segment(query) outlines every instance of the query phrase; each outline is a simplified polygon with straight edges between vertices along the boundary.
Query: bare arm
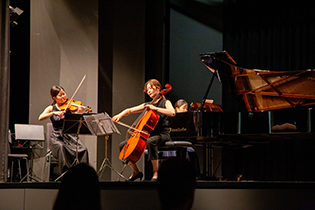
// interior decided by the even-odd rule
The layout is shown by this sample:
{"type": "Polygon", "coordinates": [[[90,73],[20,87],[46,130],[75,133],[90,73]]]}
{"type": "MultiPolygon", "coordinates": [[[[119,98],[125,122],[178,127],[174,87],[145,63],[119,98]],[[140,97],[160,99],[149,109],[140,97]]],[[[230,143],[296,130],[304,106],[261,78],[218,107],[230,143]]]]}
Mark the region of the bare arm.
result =
{"type": "Polygon", "coordinates": [[[60,119],[64,114],[64,112],[62,111],[53,111],[52,112],[53,108],[51,105],[47,107],[40,115],[38,119],[41,121],[49,118],[54,115],[56,115],[60,116],[60,119]]]}
{"type": "MultiPolygon", "coordinates": [[[[61,118],[60,119],[64,116],[65,111],[62,110],[58,111],[53,111],[53,106],[51,105],[49,106],[40,114],[39,119],[41,121],[49,118],[53,116],[53,115],[57,115],[61,118]]],[[[79,106],[77,111],[74,113],[83,113],[85,109],[84,110],[83,106],[79,106]]]]}
{"type": "Polygon", "coordinates": [[[130,114],[134,113],[138,113],[143,111],[145,107],[144,104],[142,104],[137,106],[129,108],[128,108],[124,110],[118,114],[113,117],[112,116],[112,121],[116,122],[120,121],[121,118],[130,114]]]}

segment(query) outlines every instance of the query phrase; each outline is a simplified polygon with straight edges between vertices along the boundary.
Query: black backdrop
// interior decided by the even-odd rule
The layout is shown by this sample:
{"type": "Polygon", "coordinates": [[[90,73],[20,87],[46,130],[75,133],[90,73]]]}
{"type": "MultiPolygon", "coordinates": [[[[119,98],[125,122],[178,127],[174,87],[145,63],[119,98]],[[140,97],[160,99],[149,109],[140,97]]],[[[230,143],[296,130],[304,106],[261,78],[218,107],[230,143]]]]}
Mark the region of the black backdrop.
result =
{"type": "Polygon", "coordinates": [[[11,74],[10,81],[10,118],[9,127],[13,133],[14,131],[14,124],[18,123],[25,124],[29,124],[29,98],[30,84],[29,80],[30,74],[30,0],[25,1],[10,0],[10,5],[15,8],[17,7],[24,11],[18,18],[17,21],[18,25],[10,28],[10,70],[11,74]]]}
{"type": "Polygon", "coordinates": [[[315,32],[315,3],[312,1],[271,1],[269,0],[265,1],[235,0],[236,1],[227,0],[226,5],[226,11],[224,17],[224,49],[228,51],[240,66],[251,68],[257,68],[271,70],[292,70],[314,68],[315,64],[314,56],[315,54],[315,42],[314,38],[315,32]]]}

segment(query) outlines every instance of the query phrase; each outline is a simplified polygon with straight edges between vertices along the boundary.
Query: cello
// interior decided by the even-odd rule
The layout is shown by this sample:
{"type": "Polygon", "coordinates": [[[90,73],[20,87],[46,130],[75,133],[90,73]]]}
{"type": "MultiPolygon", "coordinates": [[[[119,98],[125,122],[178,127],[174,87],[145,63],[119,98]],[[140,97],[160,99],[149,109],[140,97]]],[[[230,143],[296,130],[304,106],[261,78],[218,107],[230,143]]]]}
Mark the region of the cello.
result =
{"type": "MultiPolygon", "coordinates": [[[[160,116],[156,111],[146,108],[145,109],[142,113],[138,118],[137,123],[135,127],[133,133],[132,131],[131,136],[126,142],[120,153],[119,158],[121,160],[127,160],[133,163],[135,163],[140,159],[144,152],[146,148],[146,142],[149,137],[151,132],[153,131],[159,120],[160,116]]],[[[157,94],[153,100],[149,103],[149,105],[153,104],[158,98],[168,92],[172,89],[171,85],[167,84],[166,84],[164,89],[157,94]]]]}

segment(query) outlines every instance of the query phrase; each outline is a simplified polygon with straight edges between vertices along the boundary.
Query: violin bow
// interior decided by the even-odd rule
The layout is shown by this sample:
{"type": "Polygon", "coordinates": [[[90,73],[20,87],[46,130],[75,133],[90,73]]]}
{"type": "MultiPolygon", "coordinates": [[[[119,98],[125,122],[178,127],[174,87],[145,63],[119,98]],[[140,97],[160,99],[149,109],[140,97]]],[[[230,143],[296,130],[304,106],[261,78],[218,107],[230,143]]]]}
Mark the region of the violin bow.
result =
{"type": "MultiPolygon", "coordinates": [[[[69,101],[72,101],[77,92],[81,86],[86,77],[86,74],[85,74],[78,86],[70,99],[72,99],[69,101]]],[[[69,109],[68,108],[71,103],[68,103],[68,104],[65,110],[69,109]]]]}

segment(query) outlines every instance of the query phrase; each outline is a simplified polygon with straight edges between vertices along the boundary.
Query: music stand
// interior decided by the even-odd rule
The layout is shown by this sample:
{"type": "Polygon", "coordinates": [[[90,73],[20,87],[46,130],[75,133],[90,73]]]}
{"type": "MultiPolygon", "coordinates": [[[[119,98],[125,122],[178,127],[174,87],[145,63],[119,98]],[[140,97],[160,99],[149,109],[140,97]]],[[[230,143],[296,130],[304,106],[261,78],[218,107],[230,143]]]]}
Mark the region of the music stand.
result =
{"type": "MultiPolygon", "coordinates": [[[[15,140],[28,142],[28,146],[27,146],[29,157],[30,157],[28,161],[29,163],[28,173],[19,181],[22,182],[27,178],[28,182],[30,178],[38,182],[43,180],[41,178],[36,175],[33,171],[33,158],[34,154],[32,149],[36,149],[36,147],[31,146],[31,142],[41,142],[45,141],[44,133],[44,129],[43,125],[39,125],[21,124],[16,124],[14,125],[15,129],[15,140]]],[[[42,149],[41,145],[39,149],[42,149]]]]}
{"type": "MultiPolygon", "coordinates": [[[[70,167],[70,168],[73,166],[78,164],[79,162],[78,155],[78,151],[79,135],[91,135],[91,133],[85,122],[83,117],[86,115],[91,115],[89,114],[79,114],[65,113],[64,117],[65,116],[63,124],[62,133],[63,134],[67,134],[74,135],[76,138],[77,143],[76,146],[76,156],[73,162],[70,167]]],[[[69,170],[67,170],[58,177],[55,181],[56,182],[57,181],[64,176],[64,174],[69,170]]]]}
{"type": "Polygon", "coordinates": [[[106,146],[105,157],[103,161],[97,174],[98,174],[99,178],[102,176],[105,168],[108,167],[112,170],[118,175],[126,180],[128,179],[122,175],[122,174],[115,170],[111,164],[107,155],[107,151],[108,149],[107,144],[109,136],[110,135],[116,133],[116,134],[120,134],[119,130],[117,129],[110,116],[105,112],[106,113],[101,113],[88,116],[84,116],[84,118],[92,134],[98,136],[105,135],[105,142],[106,146]]]}

